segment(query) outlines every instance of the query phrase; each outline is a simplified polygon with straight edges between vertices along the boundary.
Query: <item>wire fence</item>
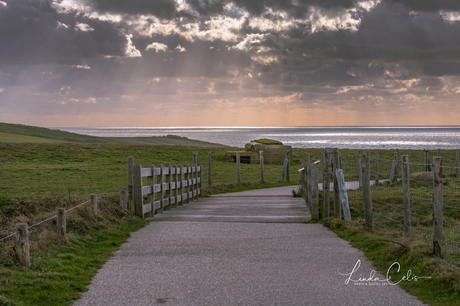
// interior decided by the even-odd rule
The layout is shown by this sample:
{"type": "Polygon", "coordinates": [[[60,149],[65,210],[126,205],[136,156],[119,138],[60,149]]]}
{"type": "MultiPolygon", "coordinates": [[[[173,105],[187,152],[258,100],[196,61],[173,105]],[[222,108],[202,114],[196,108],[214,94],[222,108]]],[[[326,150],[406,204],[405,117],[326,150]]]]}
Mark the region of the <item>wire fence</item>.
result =
{"type": "MultiPolygon", "coordinates": [[[[382,158],[378,156],[379,152],[371,152],[370,167],[370,185],[372,205],[372,226],[397,237],[407,236],[407,230],[416,239],[421,241],[434,255],[445,263],[460,270],[460,184],[458,160],[458,152],[447,152],[443,158],[443,151],[437,151],[404,151],[394,152],[393,158],[387,154],[382,158]],[[400,159],[403,154],[413,159],[407,165],[409,169],[408,188],[405,192],[403,181],[403,164],[400,159]],[[442,160],[440,180],[436,182],[435,166],[432,161],[434,156],[440,156],[442,160]],[[436,194],[441,190],[441,200],[435,200],[436,194]],[[436,244],[439,244],[441,251],[436,253],[436,244]],[[436,234],[436,227],[441,228],[441,234],[436,234]],[[441,215],[436,216],[441,211],[441,215]]],[[[347,185],[348,198],[352,219],[368,222],[365,215],[363,191],[359,182],[361,176],[359,172],[365,167],[361,162],[362,158],[358,152],[354,154],[349,154],[342,156],[342,167],[347,185]]]]}

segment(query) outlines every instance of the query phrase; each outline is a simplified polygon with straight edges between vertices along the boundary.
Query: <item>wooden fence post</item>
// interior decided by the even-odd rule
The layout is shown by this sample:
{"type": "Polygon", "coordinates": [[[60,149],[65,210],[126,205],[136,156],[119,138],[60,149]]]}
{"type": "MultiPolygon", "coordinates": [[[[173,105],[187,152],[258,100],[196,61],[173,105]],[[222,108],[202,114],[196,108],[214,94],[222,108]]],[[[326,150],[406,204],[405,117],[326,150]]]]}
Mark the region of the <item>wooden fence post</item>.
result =
{"type": "Polygon", "coordinates": [[[241,181],[240,176],[240,154],[238,150],[236,153],[236,163],[237,179],[237,185],[240,185],[241,181]]]}
{"type": "Polygon", "coordinates": [[[460,150],[456,150],[456,159],[455,168],[456,166],[455,174],[458,179],[459,175],[459,164],[460,150]]]}
{"type": "Polygon", "coordinates": [[[288,162],[287,161],[286,177],[286,181],[289,182],[290,182],[290,162],[289,151],[286,151],[285,154],[285,158],[288,162]]]}
{"type": "Polygon", "coordinates": [[[97,217],[97,198],[95,194],[91,194],[90,197],[90,214],[95,217],[97,217]]]}
{"type": "Polygon", "coordinates": [[[128,160],[128,169],[127,173],[128,179],[128,207],[129,211],[133,214],[135,214],[134,195],[133,187],[134,185],[134,177],[133,179],[134,171],[134,157],[129,155],[128,160]]]}
{"type": "Polygon", "coordinates": [[[27,223],[19,223],[17,224],[16,225],[16,245],[17,253],[20,263],[27,268],[30,267],[29,241],[28,232],[28,227],[27,223]]]}
{"type": "Polygon", "coordinates": [[[120,190],[120,208],[126,210],[127,210],[127,206],[128,192],[127,190],[129,189],[126,187],[121,187],[120,190]]]}
{"type": "Polygon", "coordinates": [[[442,157],[433,157],[433,189],[434,194],[433,223],[434,223],[433,230],[433,252],[436,257],[442,258],[443,227],[443,199],[442,176],[442,157]]]}
{"type": "Polygon", "coordinates": [[[66,209],[64,208],[58,208],[57,213],[57,234],[60,239],[64,241],[66,241],[66,209]]]}
{"type": "Polygon", "coordinates": [[[194,164],[196,165],[192,165],[192,175],[193,193],[193,198],[194,200],[198,199],[198,164],[194,164]]]}
{"type": "Polygon", "coordinates": [[[134,199],[132,207],[133,210],[135,215],[141,218],[143,217],[143,206],[142,185],[142,181],[141,170],[142,168],[140,164],[136,164],[134,167],[134,175],[133,182],[134,180],[133,193],[133,197],[134,199]]]}
{"type": "Polygon", "coordinates": [[[189,188],[189,196],[190,202],[192,202],[194,201],[193,192],[193,187],[194,189],[193,182],[193,171],[192,173],[193,166],[189,164],[188,167],[188,183],[190,187],[189,188]]]}
{"type": "Polygon", "coordinates": [[[337,169],[337,177],[338,185],[340,196],[342,211],[343,209],[344,219],[347,221],[351,221],[351,216],[349,207],[349,203],[347,193],[345,181],[342,169],[337,169]]]}
{"type": "Polygon", "coordinates": [[[160,185],[160,190],[157,194],[157,201],[160,201],[160,204],[159,213],[163,213],[165,211],[164,198],[164,194],[163,175],[163,167],[162,163],[158,163],[156,167],[157,168],[159,169],[159,172],[157,176],[156,177],[156,184],[160,185]]]}
{"type": "Polygon", "coordinates": [[[312,220],[316,220],[315,221],[319,220],[319,203],[318,182],[318,168],[316,164],[310,164],[309,166],[311,193],[311,202],[310,209],[312,220]]]}
{"type": "Polygon", "coordinates": [[[377,150],[375,153],[375,183],[376,185],[379,181],[379,153],[377,150]]]}
{"type": "Polygon", "coordinates": [[[403,195],[404,217],[404,235],[407,237],[411,235],[411,222],[410,199],[410,187],[409,158],[408,154],[401,156],[402,168],[403,168],[402,173],[403,195]]]}
{"type": "Polygon", "coordinates": [[[334,148],[333,151],[333,174],[334,186],[333,184],[334,192],[334,216],[337,218],[341,219],[341,218],[340,195],[338,187],[337,177],[336,170],[340,168],[340,161],[339,152],[338,148],[334,148]]]}
{"type": "Polygon", "coordinates": [[[310,194],[311,189],[310,186],[311,186],[309,178],[309,166],[311,162],[310,159],[310,153],[306,153],[305,157],[305,161],[306,165],[304,169],[305,181],[305,199],[307,207],[310,207],[311,203],[309,201],[311,197],[310,194]]]}
{"type": "Polygon", "coordinates": [[[364,151],[364,155],[363,188],[363,195],[364,207],[365,221],[368,228],[372,231],[374,230],[373,213],[372,208],[372,204],[370,184],[370,151],[364,151]]]}
{"type": "Polygon", "coordinates": [[[171,210],[171,165],[168,163],[167,163],[164,170],[165,174],[164,178],[165,180],[164,185],[168,188],[164,188],[165,190],[165,201],[164,199],[165,206],[165,210],[171,210]]]}
{"type": "Polygon", "coordinates": [[[199,196],[203,197],[203,192],[202,183],[203,181],[202,176],[203,172],[203,168],[200,162],[199,164],[199,170],[200,168],[199,174],[199,178],[200,180],[198,185],[199,191],[199,196]]]}
{"type": "Polygon", "coordinates": [[[428,150],[424,150],[424,171],[431,171],[431,169],[429,159],[429,154],[428,150]]]}
{"type": "Polygon", "coordinates": [[[261,183],[264,183],[264,153],[262,150],[259,152],[260,156],[260,177],[261,183]]]}
{"type": "Polygon", "coordinates": [[[438,147],[437,152],[437,156],[440,157],[441,155],[440,156],[441,152],[440,154],[441,151],[438,147]]]}
{"type": "Polygon", "coordinates": [[[208,152],[208,186],[211,186],[212,182],[211,175],[211,160],[212,152],[208,152]]]}
{"type": "Polygon", "coordinates": [[[329,158],[326,152],[322,152],[322,175],[323,181],[322,185],[323,193],[322,217],[322,219],[325,219],[329,217],[330,213],[330,186],[329,181],[330,183],[329,164],[329,158]]]}
{"type": "Polygon", "coordinates": [[[362,170],[361,155],[360,150],[358,150],[357,161],[357,168],[358,174],[359,188],[362,188],[362,170]]]}
{"type": "Polygon", "coordinates": [[[180,163],[178,166],[177,164],[177,168],[176,172],[178,176],[178,180],[177,184],[179,184],[178,187],[178,202],[177,204],[181,206],[184,205],[184,198],[183,193],[184,195],[183,176],[183,168],[180,163]]]}
{"type": "Polygon", "coordinates": [[[395,178],[396,182],[399,175],[399,153],[398,149],[396,149],[394,155],[395,160],[394,158],[395,162],[396,160],[395,174],[395,178]]]}
{"type": "Polygon", "coordinates": [[[179,175],[178,170],[179,172],[179,168],[176,163],[173,165],[174,173],[173,179],[174,181],[174,188],[173,192],[174,202],[174,208],[178,208],[176,207],[180,204],[178,202],[179,200],[179,175]]]}

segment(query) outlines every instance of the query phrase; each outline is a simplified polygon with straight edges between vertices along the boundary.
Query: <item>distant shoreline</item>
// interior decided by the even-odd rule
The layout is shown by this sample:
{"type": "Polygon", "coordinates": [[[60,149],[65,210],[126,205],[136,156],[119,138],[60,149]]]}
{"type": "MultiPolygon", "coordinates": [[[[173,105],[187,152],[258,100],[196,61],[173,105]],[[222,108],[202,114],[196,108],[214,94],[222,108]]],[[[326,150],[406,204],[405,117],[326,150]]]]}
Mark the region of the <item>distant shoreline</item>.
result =
{"type": "Polygon", "coordinates": [[[177,145],[181,146],[204,147],[228,147],[228,146],[220,144],[202,141],[190,139],[184,137],[172,135],[162,136],[140,137],[110,137],[110,139],[113,139],[131,144],[146,145],[164,145],[173,146],[177,145]]]}

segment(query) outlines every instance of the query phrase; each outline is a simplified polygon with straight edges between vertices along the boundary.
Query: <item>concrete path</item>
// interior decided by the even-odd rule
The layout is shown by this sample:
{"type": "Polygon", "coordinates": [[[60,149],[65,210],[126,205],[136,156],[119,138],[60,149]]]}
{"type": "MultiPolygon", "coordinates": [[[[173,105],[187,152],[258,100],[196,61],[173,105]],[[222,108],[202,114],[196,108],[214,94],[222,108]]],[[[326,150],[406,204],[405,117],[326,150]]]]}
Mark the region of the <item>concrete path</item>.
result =
{"type": "Polygon", "coordinates": [[[212,196],[208,198],[200,198],[199,200],[164,213],[156,215],[148,220],[155,221],[190,221],[213,222],[233,222],[284,223],[301,223],[310,220],[310,215],[303,199],[293,197],[292,190],[299,186],[290,186],[286,187],[282,187],[223,194],[212,196]]]}
{"type": "MultiPolygon", "coordinates": [[[[94,278],[88,290],[74,305],[154,305],[158,304],[175,305],[423,305],[400,288],[385,281],[375,281],[375,276],[383,280],[386,276],[376,273],[372,281],[359,279],[368,279],[374,269],[362,252],[352,247],[329,230],[318,224],[292,223],[290,218],[285,219],[287,223],[267,223],[268,218],[260,218],[260,222],[248,222],[243,218],[239,221],[235,218],[253,203],[256,207],[252,212],[264,210],[266,217],[271,208],[280,212],[282,205],[295,207],[298,203],[291,202],[287,199],[297,199],[288,196],[292,189],[284,187],[277,189],[245,192],[216,196],[188,204],[190,209],[201,207],[199,222],[183,221],[167,221],[156,216],[147,226],[135,233],[103,267],[94,278]],[[223,203],[230,199],[247,199],[238,210],[223,203]],[[263,198],[269,203],[276,197],[277,209],[267,204],[263,210],[263,198]],[[219,203],[224,206],[219,211],[219,203]]],[[[164,216],[182,215],[188,208],[184,207],[164,214],[164,216]]],[[[303,218],[308,217],[308,211],[296,210],[303,218]]],[[[402,272],[412,267],[401,267],[402,272]]]]}

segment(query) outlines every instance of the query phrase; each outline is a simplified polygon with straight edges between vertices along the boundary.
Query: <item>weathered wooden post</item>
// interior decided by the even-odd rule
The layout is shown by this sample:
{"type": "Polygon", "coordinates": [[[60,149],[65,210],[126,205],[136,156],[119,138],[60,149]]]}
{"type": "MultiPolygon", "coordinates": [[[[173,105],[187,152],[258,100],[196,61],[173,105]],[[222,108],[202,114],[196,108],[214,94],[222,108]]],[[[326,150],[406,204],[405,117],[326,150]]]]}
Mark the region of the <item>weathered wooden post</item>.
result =
{"type": "Polygon", "coordinates": [[[19,223],[17,224],[16,225],[16,245],[17,253],[20,263],[27,268],[30,267],[29,241],[28,234],[28,227],[27,223],[19,223]]]}
{"type": "Polygon", "coordinates": [[[183,168],[180,163],[178,166],[177,164],[177,170],[176,170],[178,177],[178,199],[178,205],[181,205],[181,207],[184,203],[184,195],[183,197],[184,192],[183,173],[183,168]]]}
{"type": "Polygon", "coordinates": [[[433,221],[433,254],[441,259],[443,257],[442,253],[443,233],[443,199],[442,176],[442,157],[433,157],[433,188],[434,193],[433,198],[434,198],[433,221]]]}
{"type": "Polygon", "coordinates": [[[431,171],[431,168],[429,158],[429,154],[428,150],[424,150],[426,149],[422,150],[424,151],[424,171],[431,171]]]}
{"type": "Polygon", "coordinates": [[[395,162],[396,160],[395,174],[395,178],[396,182],[399,175],[399,153],[398,149],[396,149],[394,155],[395,160],[394,158],[395,162]]]}
{"type": "Polygon", "coordinates": [[[192,166],[192,173],[193,189],[193,196],[194,200],[197,200],[198,198],[198,163],[192,166]]]}
{"type": "Polygon", "coordinates": [[[343,212],[345,221],[351,221],[351,216],[349,207],[349,203],[347,193],[345,181],[342,169],[337,169],[337,176],[338,186],[340,194],[341,205],[343,212]]]}
{"type": "Polygon", "coordinates": [[[341,219],[341,218],[340,195],[338,187],[337,176],[336,170],[340,168],[340,161],[339,152],[338,148],[334,148],[333,151],[333,179],[334,183],[333,187],[334,191],[334,216],[337,218],[341,219]]]}
{"type": "Polygon", "coordinates": [[[135,166],[134,164],[134,176],[133,197],[134,199],[132,207],[133,210],[135,215],[141,218],[143,217],[143,204],[142,185],[142,181],[141,170],[142,168],[140,164],[136,164],[135,166]]]}
{"type": "Polygon", "coordinates": [[[309,167],[310,178],[311,192],[311,202],[310,209],[312,220],[316,220],[315,221],[319,220],[319,202],[318,181],[318,168],[316,164],[311,164],[307,167],[309,167]]]}
{"type": "Polygon", "coordinates": [[[310,195],[311,189],[311,182],[309,178],[309,166],[311,162],[310,159],[310,153],[306,153],[305,160],[306,165],[305,168],[304,172],[305,178],[305,199],[307,207],[310,207],[311,203],[309,202],[311,197],[310,195]]]}
{"type": "Polygon", "coordinates": [[[264,183],[264,153],[262,150],[259,152],[260,156],[260,179],[261,183],[264,183]]]}
{"type": "Polygon", "coordinates": [[[128,205],[127,207],[128,192],[128,188],[126,187],[121,187],[120,190],[120,208],[126,210],[127,210],[128,205]]]}
{"type": "Polygon", "coordinates": [[[329,161],[329,157],[327,153],[323,151],[322,156],[322,175],[323,181],[322,185],[323,193],[323,200],[322,215],[322,219],[325,219],[329,217],[330,213],[330,183],[329,185],[330,180],[329,167],[330,162],[329,161]]]}
{"type": "Polygon", "coordinates": [[[193,197],[193,180],[192,165],[188,165],[188,175],[187,173],[188,179],[188,183],[189,187],[188,194],[188,199],[191,201],[189,202],[193,202],[194,198],[193,197]]]}
{"type": "Polygon", "coordinates": [[[165,205],[165,210],[171,210],[171,166],[168,162],[163,170],[165,175],[164,178],[165,182],[164,182],[166,186],[165,191],[165,201],[164,199],[165,205]]]}
{"type": "Polygon", "coordinates": [[[128,179],[128,207],[129,211],[133,214],[135,213],[134,196],[133,190],[134,182],[133,176],[134,174],[134,157],[129,155],[128,160],[128,169],[127,173],[128,179]]]}
{"type": "Polygon", "coordinates": [[[437,156],[440,157],[441,156],[440,153],[441,151],[439,147],[437,150],[437,156]]]}
{"type": "Polygon", "coordinates": [[[456,150],[456,159],[455,168],[456,166],[455,174],[458,179],[459,175],[459,164],[460,150],[456,150]]]}
{"type": "MultiPolygon", "coordinates": [[[[301,169],[300,173],[301,177],[301,182],[302,198],[306,201],[306,182],[307,178],[305,174],[306,172],[307,163],[305,162],[304,161],[301,165],[301,169]]],[[[306,202],[304,203],[308,204],[306,202]]]]}
{"type": "Polygon", "coordinates": [[[185,164],[183,168],[182,167],[183,179],[182,183],[183,185],[183,204],[185,204],[190,203],[189,198],[189,191],[188,168],[188,164],[185,164]]]}
{"type": "Polygon", "coordinates": [[[199,163],[198,166],[199,170],[198,174],[199,180],[197,187],[198,188],[197,193],[197,197],[200,196],[202,196],[203,189],[202,188],[202,184],[203,180],[202,176],[203,170],[201,163],[199,163]]]}
{"type": "Polygon", "coordinates": [[[403,168],[402,173],[403,195],[404,217],[404,235],[407,237],[411,235],[411,221],[410,198],[410,186],[409,157],[408,155],[401,156],[402,168],[403,168]]]}
{"type": "Polygon", "coordinates": [[[156,167],[157,169],[158,167],[159,172],[156,173],[156,184],[160,185],[160,189],[158,193],[157,191],[157,201],[161,202],[160,203],[160,207],[158,210],[159,213],[163,213],[165,211],[164,198],[164,191],[165,193],[163,182],[163,178],[164,172],[163,174],[164,169],[162,163],[158,163],[156,167]]]}
{"type": "Polygon", "coordinates": [[[170,186],[171,190],[171,198],[170,203],[171,207],[177,208],[177,194],[178,196],[177,190],[178,186],[177,185],[178,180],[177,177],[177,165],[175,164],[174,163],[171,167],[171,182],[170,186]]]}
{"type": "Polygon", "coordinates": [[[236,162],[237,178],[237,185],[240,185],[241,181],[240,174],[240,154],[238,150],[236,153],[236,162]]]}
{"type": "Polygon", "coordinates": [[[67,241],[66,234],[66,209],[64,208],[58,208],[57,213],[57,234],[60,240],[61,239],[63,241],[67,241]]]}
{"type": "Polygon", "coordinates": [[[370,151],[364,151],[364,155],[363,188],[363,195],[364,207],[365,221],[368,228],[372,231],[374,230],[373,213],[372,208],[372,204],[370,184],[370,151]]]}
{"type": "Polygon", "coordinates": [[[91,194],[90,197],[90,214],[95,217],[97,217],[97,198],[95,194],[91,194]]]}
{"type": "Polygon", "coordinates": [[[289,161],[287,162],[286,177],[286,181],[289,182],[290,182],[290,162],[291,162],[290,160],[289,151],[286,151],[285,154],[285,160],[289,161]]]}
{"type": "Polygon", "coordinates": [[[358,174],[359,188],[362,188],[362,170],[361,155],[360,150],[358,150],[357,161],[357,168],[358,174]]]}
{"type": "Polygon", "coordinates": [[[377,150],[375,153],[375,183],[376,185],[379,181],[379,153],[377,150]]]}
{"type": "Polygon", "coordinates": [[[211,172],[211,160],[212,152],[208,152],[208,186],[211,186],[212,185],[211,172]]]}

